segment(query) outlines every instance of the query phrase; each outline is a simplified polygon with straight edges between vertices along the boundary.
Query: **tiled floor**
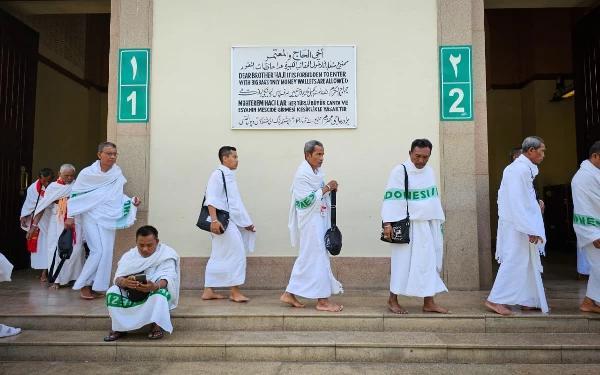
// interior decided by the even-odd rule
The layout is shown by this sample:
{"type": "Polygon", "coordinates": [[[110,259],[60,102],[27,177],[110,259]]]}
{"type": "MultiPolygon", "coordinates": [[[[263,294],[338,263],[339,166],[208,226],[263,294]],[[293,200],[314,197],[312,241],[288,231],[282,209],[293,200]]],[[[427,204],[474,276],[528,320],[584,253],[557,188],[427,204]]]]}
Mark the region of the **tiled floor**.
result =
{"type": "MultiPolygon", "coordinates": [[[[47,284],[39,281],[37,272],[28,270],[13,272],[13,281],[0,284],[0,315],[57,315],[80,316],[108,316],[103,298],[89,301],[80,299],[78,292],[68,288],[62,288],[56,291],[50,291],[47,284]]],[[[303,300],[308,306],[304,309],[293,309],[279,302],[279,297],[282,291],[254,290],[245,290],[246,295],[251,298],[250,302],[243,304],[234,303],[227,300],[213,301],[203,301],[199,290],[182,290],[180,297],[179,307],[173,311],[173,315],[248,315],[252,316],[293,315],[323,315],[314,309],[316,300],[303,300]]],[[[573,278],[567,279],[551,275],[544,275],[548,302],[553,311],[547,316],[574,315],[582,315],[578,309],[581,299],[585,296],[586,284],[573,278]]],[[[339,315],[361,316],[387,314],[386,301],[389,292],[385,290],[367,291],[350,290],[339,296],[332,296],[334,301],[344,305],[344,309],[339,315]]],[[[491,313],[483,306],[489,291],[451,291],[436,296],[437,303],[449,309],[456,315],[488,315],[491,313]]],[[[422,300],[418,298],[400,297],[400,303],[413,315],[424,314],[421,310],[422,300]]],[[[541,315],[541,312],[521,312],[515,309],[519,315],[541,315]]]]}

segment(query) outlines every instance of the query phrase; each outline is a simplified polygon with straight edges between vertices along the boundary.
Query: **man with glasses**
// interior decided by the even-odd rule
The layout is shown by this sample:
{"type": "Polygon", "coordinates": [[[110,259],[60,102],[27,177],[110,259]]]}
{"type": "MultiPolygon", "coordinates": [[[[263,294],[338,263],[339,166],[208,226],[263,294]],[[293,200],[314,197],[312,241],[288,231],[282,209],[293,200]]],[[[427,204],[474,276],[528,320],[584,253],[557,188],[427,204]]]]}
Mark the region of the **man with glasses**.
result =
{"type": "Polygon", "coordinates": [[[102,142],[98,148],[98,160],[90,166],[82,170],[74,184],[67,205],[68,218],[65,222],[65,228],[71,228],[74,223],[74,217],[80,215],[84,233],[90,252],[89,256],[80,275],[73,286],[73,290],[80,290],[80,297],[87,300],[101,298],[109,287],[116,230],[130,227],[136,219],[137,206],[141,203],[137,197],[130,198],[123,194],[123,186],[127,181],[124,177],[120,168],[116,165],[117,155],[117,146],[110,142],[102,142]]]}

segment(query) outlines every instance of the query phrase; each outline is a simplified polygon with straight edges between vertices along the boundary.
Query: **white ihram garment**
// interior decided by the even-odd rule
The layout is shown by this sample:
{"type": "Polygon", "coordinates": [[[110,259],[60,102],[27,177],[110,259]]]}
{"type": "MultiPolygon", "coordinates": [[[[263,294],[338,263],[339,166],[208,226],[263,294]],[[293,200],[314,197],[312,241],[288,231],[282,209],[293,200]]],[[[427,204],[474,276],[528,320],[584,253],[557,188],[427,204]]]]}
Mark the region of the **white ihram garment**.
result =
{"type": "Polygon", "coordinates": [[[114,165],[106,172],[101,172],[100,161],[96,162],[80,172],[77,179],[73,184],[72,192],[67,204],[69,217],[81,216],[81,224],[90,252],[80,275],[73,286],[73,290],[78,290],[86,286],[91,286],[93,291],[106,291],[109,287],[116,230],[130,227],[135,222],[137,209],[132,203],[132,199],[123,194],[123,186],[127,182],[118,166],[114,165]]]}
{"type": "Polygon", "coordinates": [[[137,247],[132,249],[125,253],[119,262],[115,275],[114,283],[118,277],[126,277],[134,274],[145,273],[147,280],[155,283],[161,280],[167,280],[167,288],[150,293],[147,299],[137,302],[131,302],[117,285],[113,285],[107,292],[106,300],[110,316],[112,320],[112,330],[120,332],[138,329],[148,324],[155,323],[165,331],[172,333],[173,327],[170,318],[170,310],[177,308],[180,288],[180,259],[175,250],[160,242],[154,253],[149,257],[145,258],[141,256],[137,247]]]}
{"type": "Polygon", "coordinates": [[[600,238],[600,170],[587,160],[582,163],[580,168],[574,177],[571,184],[574,207],[574,229],[576,233],[578,245],[584,249],[589,263],[589,278],[586,296],[600,304],[600,251],[592,243],[600,238]]]}
{"type": "Polygon", "coordinates": [[[288,226],[290,231],[292,246],[296,246],[299,231],[300,237],[299,255],[295,262],[286,291],[297,296],[314,299],[321,298],[327,298],[334,294],[343,293],[342,285],[333,275],[331,269],[329,255],[326,249],[324,239],[325,234],[330,225],[330,198],[327,192],[324,197],[321,190],[325,185],[323,168],[318,168],[315,172],[307,161],[304,161],[297,170],[292,187],[292,196],[288,226]],[[324,216],[320,215],[323,208],[324,216]]]}
{"type": "MultiPolygon", "coordinates": [[[[220,210],[228,211],[230,216],[230,222],[224,233],[220,235],[210,234],[212,242],[212,248],[211,255],[207,264],[205,274],[205,287],[227,287],[244,285],[246,273],[246,251],[253,252],[257,233],[244,229],[253,224],[241,199],[236,179],[235,172],[222,165],[217,170],[213,171],[207,184],[205,206],[212,206],[220,210]],[[223,181],[224,175],[227,186],[227,194],[226,196],[223,181]]],[[[209,215],[207,220],[212,221],[209,215]]]]}
{"type": "MultiPolygon", "coordinates": [[[[37,225],[38,225],[39,230],[37,242],[37,249],[35,253],[31,253],[31,268],[36,269],[46,269],[49,267],[47,257],[47,249],[48,243],[47,239],[48,235],[48,227],[50,220],[51,212],[44,212],[37,225]]],[[[27,217],[26,225],[21,228],[27,232],[30,230],[31,219],[37,204],[44,198],[38,196],[41,194],[37,192],[37,186],[39,180],[37,180],[27,188],[27,192],[26,199],[22,207],[21,214],[21,218],[27,217]]],[[[41,186],[41,190],[45,192],[46,188],[47,187],[41,186]]]]}
{"type": "Polygon", "coordinates": [[[410,220],[410,244],[390,244],[391,252],[391,266],[390,291],[395,294],[419,297],[430,297],[447,290],[440,276],[443,257],[443,237],[442,226],[445,219],[441,204],[433,170],[428,166],[418,170],[409,159],[404,164],[396,166],[389,177],[382,209],[382,222],[395,222],[406,218],[407,206],[407,197],[410,220]],[[405,196],[405,178],[404,165],[408,175],[408,197],[405,196]]]}
{"type": "MultiPolygon", "coordinates": [[[[56,250],[58,239],[64,229],[64,224],[66,212],[66,203],[74,185],[75,181],[70,184],[63,184],[60,180],[50,184],[46,189],[44,197],[40,199],[35,215],[42,211],[47,211],[51,214],[48,226],[47,249],[48,265],[49,273],[54,261],[54,268],[51,272],[55,273],[60,262],[60,259],[56,250]],[[53,203],[60,200],[63,210],[59,213],[59,204],[53,203]]],[[[80,225],[79,215],[75,219],[75,225],[71,228],[74,232],[74,238],[73,251],[70,258],[64,262],[59,274],[54,282],[63,285],[77,279],[81,273],[85,262],[85,255],[83,249],[83,231],[80,225]]]]}
{"type": "Polygon", "coordinates": [[[531,244],[528,235],[533,235],[541,237],[545,244],[546,239],[544,225],[540,206],[536,197],[533,185],[533,180],[538,173],[538,167],[522,155],[511,164],[505,168],[498,196],[499,215],[496,258],[500,264],[499,270],[491,292],[488,299],[492,303],[540,308],[545,313],[549,312],[541,277],[543,270],[540,259],[540,253],[544,253],[544,246],[531,244]]]}

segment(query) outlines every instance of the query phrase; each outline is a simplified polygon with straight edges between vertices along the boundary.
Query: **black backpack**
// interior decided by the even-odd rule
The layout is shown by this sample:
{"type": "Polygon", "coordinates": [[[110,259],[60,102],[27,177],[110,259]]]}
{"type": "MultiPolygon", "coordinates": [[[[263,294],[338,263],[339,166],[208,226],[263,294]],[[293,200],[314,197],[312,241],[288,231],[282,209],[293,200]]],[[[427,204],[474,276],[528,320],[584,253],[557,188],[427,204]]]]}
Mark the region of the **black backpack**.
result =
{"type": "Polygon", "coordinates": [[[336,190],[331,191],[331,228],[326,231],[325,238],[325,244],[326,248],[330,254],[334,256],[339,255],[342,247],[342,235],[339,229],[336,224],[336,190]]]}
{"type": "Polygon", "coordinates": [[[51,266],[48,272],[48,283],[54,283],[60,272],[63,266],[64,262],[70,258],[72,254],[73,250],[73,232],[72,227],[68,229],[64,229],[59,237],[55,251],[55,255],[52,262],[51,266]],[[57,252],[61,260],[57,267],[56,272],[54,272],[55,261],[57,252]]]}

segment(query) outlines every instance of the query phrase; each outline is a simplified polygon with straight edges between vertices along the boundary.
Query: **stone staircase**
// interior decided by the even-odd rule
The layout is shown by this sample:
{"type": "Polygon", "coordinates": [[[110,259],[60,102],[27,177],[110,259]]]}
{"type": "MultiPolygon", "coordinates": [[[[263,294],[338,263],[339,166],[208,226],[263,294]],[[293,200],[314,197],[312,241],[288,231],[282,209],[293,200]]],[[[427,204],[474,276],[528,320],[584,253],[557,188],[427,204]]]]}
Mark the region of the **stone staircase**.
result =
{"type": "MultiPolygon", "coordinates": [[[[400,301],[409,311],[409,315],[393,315],[385,306],[387,291],[351,291],[333,300],[344,305],[344,311],[338,314],[317,312],[310,300],[305,310],[287,307],[277,301],[280,293],[272,291],[248,291],[251,302],[242,305],[227,301],[201,301],[199,291],[182,291],[179,308],[171,314],[175,332],[158,341],[148,341],[145,330],[133,332],[118,341],[107,343],[101,339],[111,327],[104,301],[81,301],[71,289],[49,292],[45,289],[34,289],[11,298],[5,290],[0,295],[5,302],[0,306],[0,322],[24,329],[20,335],[0,340],[0,361],[30,361],[64,362],[85,361],[120,363],[148,361],[166,363],[182,361],[193,362],[237,363],[242,367],[251,362],[278,363],[296,362],[305,364],[329,362],[342,363],[402,363],[407,364],[432,363],[443,364],[449,373],[456,364],[534,364],[579,365],[600,364],[600,316],[579,313],[577,309],[580,291],[578,285],[549,287],[551,314],[535,312],[520,313],[514,317],[500,317],[484,309],[485,292],[453,292],[441,296],[435,301],[454,312],[449,316],[421,313],[419,299],[405,298],[400,301]]],[[[600,373],[599,368],[595,366],[586,373],[600,373]]]]}

